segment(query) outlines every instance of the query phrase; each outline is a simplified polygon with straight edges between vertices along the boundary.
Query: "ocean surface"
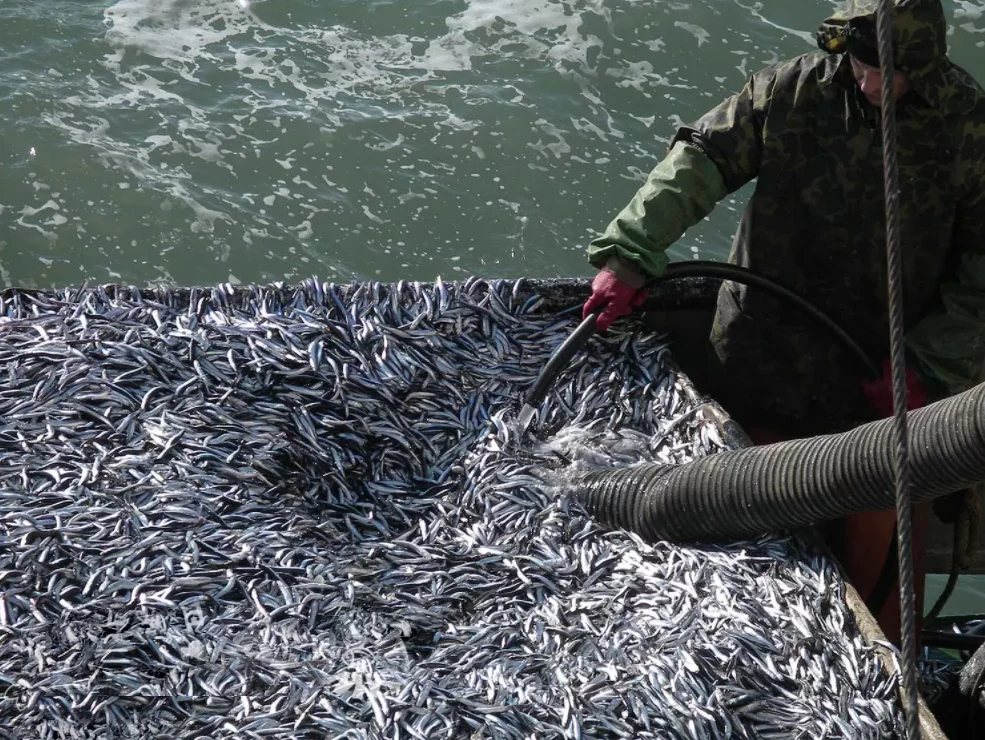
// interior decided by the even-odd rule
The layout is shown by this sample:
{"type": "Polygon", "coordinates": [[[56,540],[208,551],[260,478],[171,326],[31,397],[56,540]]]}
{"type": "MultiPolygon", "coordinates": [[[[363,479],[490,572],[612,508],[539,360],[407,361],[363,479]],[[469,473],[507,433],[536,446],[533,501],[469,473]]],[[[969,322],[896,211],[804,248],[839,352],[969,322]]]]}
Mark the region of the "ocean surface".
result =
{"type": "MultiPolygon", "coordinates": [[[[589,276],[584,248],[626,202],[664,153],[677,125],[694,119],[742,86],[748,75],[765,65],[815,49],[812,32],[836,4],[826,0],[333,0],[0,0],[0,286],[43,287],[111,282],[195,285],[304,279],[453,280],[474,274],[489,277],[589,276]]],[[[946,0],[951,58],[985,83],[985,0],[946,0]]],[[[672,259],[724,259],[749,186],[729,198],[671,249],[672,259]]],[[[949,612],[980,610],[985,602],[985,581],[965,578],[949,612]]]]}

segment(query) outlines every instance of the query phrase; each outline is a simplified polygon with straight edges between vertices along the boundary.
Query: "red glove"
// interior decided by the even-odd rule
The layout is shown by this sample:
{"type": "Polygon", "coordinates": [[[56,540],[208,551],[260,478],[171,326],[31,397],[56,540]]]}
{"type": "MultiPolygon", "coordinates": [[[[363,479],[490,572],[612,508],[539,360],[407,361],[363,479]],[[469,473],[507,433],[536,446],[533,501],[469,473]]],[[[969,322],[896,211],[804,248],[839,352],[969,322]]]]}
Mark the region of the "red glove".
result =
{"type": "Polygon", "coordinates": [[[597,318],[596,327],[601,332],[605,332],[608,328],[617,318],[631,313],[633,308],[643,304],[648,296],[646,289],[637,289],[618,279],[614,273],[605,269],[601,269],[593,281],[592,286],[592,294],[585,304],[583,310],[583,319],[588,317],[596,308],[603,307],[602,311],[597,318]]]}
{"type": "MultiPolygon", "coordinates": [[[[863,381],[863,390],[872,409],[882,418],[893,416],[893,394],[890,359],[886,359],[883,363],[883,376],[875,381],[863,381]]],[[[927,392],[921,380],[911,368],[906,368],[906,377],[907,410],[910,411],[924,406],[928,398],[927,392]]]]}

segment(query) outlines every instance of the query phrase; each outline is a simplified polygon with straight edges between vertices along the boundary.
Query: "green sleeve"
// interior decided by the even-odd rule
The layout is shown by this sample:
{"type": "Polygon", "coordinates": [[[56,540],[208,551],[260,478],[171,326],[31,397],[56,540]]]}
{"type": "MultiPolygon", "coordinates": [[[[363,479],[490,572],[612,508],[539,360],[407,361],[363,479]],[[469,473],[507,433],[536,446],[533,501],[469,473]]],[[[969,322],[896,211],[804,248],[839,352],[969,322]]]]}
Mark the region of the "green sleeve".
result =
{"type": "Polygon", "coordinates": [[[975,171],[967,195],[959,205],[954,230],[953,249],[957,250],[954,270],[940,286],[941,305],[916,325],[906,336],[907,355],[916,360],[917,369],[938,396],[955,395],[979,383],[985,361],[985,132],[979,138],[978,154],[970,165],[975,171]]]}
{"type": "Polygon", "coordinates": [[[599,269],[613,256],[632,263],[643,274],[655,277],[662,275],[668,262],[665,252],[687,229],[703,219],[726,194],[724,182],[715,164],[695,146],[679,141],[655,168],[630,202],[609,225],[604,234],[589,245],[589,262],[599,269]]]}
{"type": "Polygon", "coordinates": [[[693,125],[679,129],[669,153],[656,167],[628,205],[612,221],[602,236],[589,245],[589,262],[599,269],[613,256],[627,261],[644,274],[656,277],[663,273],[668,262],[665,250],[679,239],[685,231],[708,215],[720,200],[757,176],[762,146],[765,113],[778,86],[777,67],[770,67],[752,76],[742,90],[707,113],[693,125]]]}

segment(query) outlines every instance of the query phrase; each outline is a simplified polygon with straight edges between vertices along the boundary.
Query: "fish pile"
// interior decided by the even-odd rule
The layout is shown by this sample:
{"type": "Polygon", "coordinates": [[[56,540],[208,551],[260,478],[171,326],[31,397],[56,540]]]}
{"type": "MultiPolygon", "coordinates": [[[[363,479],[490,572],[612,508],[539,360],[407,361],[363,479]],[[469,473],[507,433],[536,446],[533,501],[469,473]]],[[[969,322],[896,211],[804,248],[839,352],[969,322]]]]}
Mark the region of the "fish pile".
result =
{"type": "Polygon", "coordinates": [[[259,286],[186,291],[95,288],[5,294],[0,301],[0,738],[523,738],[536,737],[827,738],[890,737],[904,733],[896,685],[854,627],[835,565],[792,534],[712,546],[647,543],[630,533],[601,528],[568,496],[554,494],[544,471],[648,461],[682,462],[723,448],[672,364],[666,339],[626,321],[594,342],[565,369],[524,435],[513,423],[525,392],[579,318],[573,311],[546,310],[547,296],[524,282],[471,279],[462,283],[259,286]]]}

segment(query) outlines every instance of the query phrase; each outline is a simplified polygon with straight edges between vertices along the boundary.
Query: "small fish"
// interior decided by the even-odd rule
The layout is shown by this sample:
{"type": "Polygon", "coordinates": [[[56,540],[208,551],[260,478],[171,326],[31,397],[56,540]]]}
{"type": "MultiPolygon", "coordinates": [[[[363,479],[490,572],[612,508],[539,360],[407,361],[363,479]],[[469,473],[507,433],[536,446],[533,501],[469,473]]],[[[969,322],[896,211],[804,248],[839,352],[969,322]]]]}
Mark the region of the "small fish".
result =
{"type": "Polygon", "coordinates": [[[616,327],[564,369],[524,435],[515,427],[518,400],[577,323],[577,314],[536,282],[471,278],[461,282],[332,285],[311,278],[296,286],[216,286],[210,290],[81,288],[56,292],[0,291],[0,686],[0,712],[15,737],[57,737],[56,727],[76,727],[80,736],[269,737],[638,737],[735,738],[840,736],[852,727],[864,735],[889,736],[903,727],[894,678],[851,630],[837,568],[792,537],[701,548],[659,543],[601,527],[557,483],[584,465],[623,466],[643,461],[681,462],[719,450],[724,443],[700,399],[672,368],[665,338],[616,327]]]}

